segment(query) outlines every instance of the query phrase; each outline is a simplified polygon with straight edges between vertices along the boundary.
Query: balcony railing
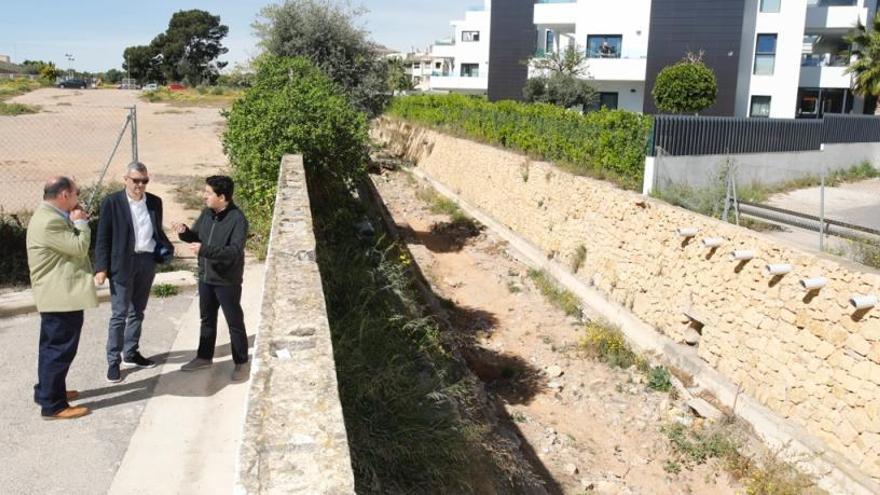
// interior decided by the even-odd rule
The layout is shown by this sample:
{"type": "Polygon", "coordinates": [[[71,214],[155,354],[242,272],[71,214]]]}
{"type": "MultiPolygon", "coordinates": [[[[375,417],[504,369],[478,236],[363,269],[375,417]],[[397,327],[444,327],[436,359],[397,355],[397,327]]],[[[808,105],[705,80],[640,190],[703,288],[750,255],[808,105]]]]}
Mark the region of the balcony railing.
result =
{"type": "Polygon", "coordinates": [[[848,58],[840,55],[828,53],[822,54],[802,54],[801,65],[803,67],[843,67],[848,65],[848,58]]]}
{"type": "Polygon", "coordinates": [[[823,7],[846,6],[855,6],[858,4],[857,0],[808,0],[807,5],[811,7],[823,7]]]}

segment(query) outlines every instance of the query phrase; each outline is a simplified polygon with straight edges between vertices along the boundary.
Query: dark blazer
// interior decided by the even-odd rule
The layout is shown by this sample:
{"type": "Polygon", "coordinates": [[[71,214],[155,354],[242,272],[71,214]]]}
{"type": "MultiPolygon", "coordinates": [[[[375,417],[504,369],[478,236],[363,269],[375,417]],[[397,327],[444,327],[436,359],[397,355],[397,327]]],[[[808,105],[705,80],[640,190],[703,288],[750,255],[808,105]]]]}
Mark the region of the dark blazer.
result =
{"type": "MultiPolygon", "coordinates": [[[[123,282],[127,280],[131,270],[135,244],[135,235],[130,208],[125,189],[107,196],[102,202],[97,230],[95,250],[95,272],[107,272],[108,278],[123,282]]],[[[146,206],[151,218],[153,227],[157,261],[168,261],[173,255],[174,249],[162,228],[163,210],[161,198],[146,192],[146,206]]]]}

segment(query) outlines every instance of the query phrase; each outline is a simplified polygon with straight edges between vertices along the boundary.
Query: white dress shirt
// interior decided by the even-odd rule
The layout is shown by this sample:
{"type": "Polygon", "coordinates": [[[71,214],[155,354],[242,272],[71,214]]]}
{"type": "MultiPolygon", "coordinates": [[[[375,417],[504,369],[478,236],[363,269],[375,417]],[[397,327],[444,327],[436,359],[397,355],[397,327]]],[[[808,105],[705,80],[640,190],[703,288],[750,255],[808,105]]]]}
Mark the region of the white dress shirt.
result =
{"type": "Polygon", "coordinates": [[[154,232],[149,212],[146,205],[146,196],[144,195],[139,202],[135,200],[126,194],[131,212],[132,222],[135,234],[135,253],[153,253],[157,244],[153,238],[154,232]]]}

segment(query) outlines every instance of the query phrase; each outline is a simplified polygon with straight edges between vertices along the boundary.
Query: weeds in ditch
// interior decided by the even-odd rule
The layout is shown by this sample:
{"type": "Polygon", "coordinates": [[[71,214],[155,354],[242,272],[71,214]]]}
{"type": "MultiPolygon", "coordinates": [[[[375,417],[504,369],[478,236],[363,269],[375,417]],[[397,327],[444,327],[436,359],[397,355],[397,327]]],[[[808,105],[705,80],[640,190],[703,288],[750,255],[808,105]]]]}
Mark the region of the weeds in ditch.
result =
{"type": "Polygon", "coordinates": [[[877,242],[865,241],[846,240],[837,247],[826,247],[825,251],[835,255],[843,257],[867,266],[880,269],[880,246],[877,242]]]}
{"type": "Polygon", "coordinates": [[[558,286],[547,273],[541,270],[529,269],[528,276],[535,284],[541,293],[555,306],[560,309],[568,316],[581,317],[582,313],[579,299],[571,292],[558,286]]]}
{"type": "Polygon", "coordinates": [[[571,264],[570,268],[573,273],[577,273],[584,264],[586,260],[587,251],[585,246],[581,243],[575,250],[571,260],[571,264]]]}
{"type": "Polygon", "coordinates": [[[634,366],[644,369],[649,369],[645,360],[632,351],[619,330],[597,321],[589,321],[586,326],[584,336],[580,342],[580,346],[589,356],[605,363],[612,367],[617,367],[625,369],[634,366]]]}
{"type": "Polygon", "coordinates": [[[667,436],[673,455],[664,463],[664,471],[675,474],[683,470],[714,460],[734,478],[744,485],[746,495],[778,495],[825,494],[808,477],[800,473],[790,464],[782,460],[778,454],[765,449],[753,459],[741,453],[744,448],[744,434],[735,423],[723,423],[715,424],[703,429],[693,428],[677,423],[672,423],[661,427],[661,431],[667,436]]]}
{"type": "Polygon", "coordinates": [[[346,191],[310,186],[319,264],[331,331],[340,394],[358,493],[471,493],[474,480],[490,484],[500,480],[522,479],[524,468],[487,440],[492,430],[478,419],[483,406],[475,393],[480,384],[446,348],[440,326],[425,310],[413,282],[414,267],[403,249],[379,231],[373,240],[358,238],[355,225],[369,212],[346,191]]]}
{"type": "Polygon", "coordinates": [[[29,105],[17,103],[7,103],[0,101],[0,116],[15,116],[27,114],[32,114],[40,112],[41,107],[34,105],[29,105]]]}

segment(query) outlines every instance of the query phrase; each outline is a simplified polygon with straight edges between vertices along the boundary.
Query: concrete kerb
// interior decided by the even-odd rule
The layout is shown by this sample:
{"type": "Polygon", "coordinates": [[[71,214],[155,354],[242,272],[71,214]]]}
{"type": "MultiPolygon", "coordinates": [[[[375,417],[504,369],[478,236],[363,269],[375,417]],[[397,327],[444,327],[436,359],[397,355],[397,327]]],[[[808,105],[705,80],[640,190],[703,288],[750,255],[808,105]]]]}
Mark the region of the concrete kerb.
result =
{"type": "MultiPolygon", "coordinates": [[[[7,294],[0,296],[0,318],[4,318],[19,315],[36,312],[36,308],[33,296],[32,290],[29,289],[7,294]]],[[[156,274],[154,285],[171,285],[177,287],[191,287],[197,285],[197,280],[193,273],[188,271],[175,271],[156,274]]],[[[102,286],[97,287],[97,294],[100,302],[105,302],[110,300],[110,293],[109,284],[107,282],[102,286]]]]}
{"type": "Polygon", "coordinates": [[[639,351],[656,354],[660,360],[683,371],[692,377],[695,383],[715,396],[719,402],[752,427],[756,434],[773,450],[777,450],[784,459],[815,479],[818,485],[831,493],[866,495],[880,493],[880,486],[845,461],[831,458],[826,452],[830,450],[821,440],[809,434],[802,428],[788,422],[740,391],[737,386],[698,357],[694,349],[676,343],[660,333],[619,304],[609,301],[599,292],[576,278],[561,264],[547,259],[544,252],[479,209],[470,204],[453,191],[420,170],[413,168],[411,172],[446,197],[455,201],[461,209],[493,231],[508,243],[512,255],[531,267],[544,270],[563,287],[578,296],[582,302],[595,310],[610,323],[619,327],[629,343],[639,351]]]}

